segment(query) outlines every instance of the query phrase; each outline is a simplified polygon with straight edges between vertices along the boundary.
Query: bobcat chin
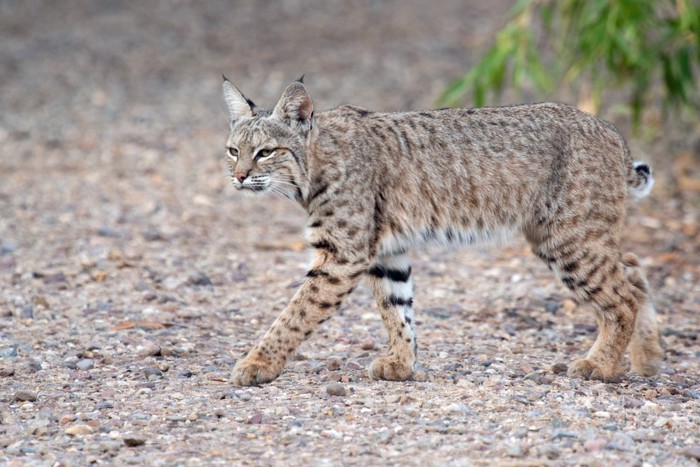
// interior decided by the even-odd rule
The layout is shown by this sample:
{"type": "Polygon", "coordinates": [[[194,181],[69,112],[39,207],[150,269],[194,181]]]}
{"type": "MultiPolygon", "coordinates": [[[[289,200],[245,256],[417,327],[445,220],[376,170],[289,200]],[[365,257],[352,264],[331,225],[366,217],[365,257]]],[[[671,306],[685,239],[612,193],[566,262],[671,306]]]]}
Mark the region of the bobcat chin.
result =
{"type": "Polygon", "coordinates": [[[587,308],[594,309],[600,332],[587,356],[570,364],[569,376],[610,380],[616,379],[625,349],[630,345],[632,368],[644,376],[656,374],[663,356],[656,319],[647,284],[635,255],[619,251],[628,198],[648,195],[653,183],[651,167],[632,160],[624,139],[611,124],[566,105],[550,103],[490,108],[381,113],[347,105],[316,114],[311,98],[301,80],[289,85],[272,111],[261,109],[224,78],[224,97],[230,112],[230,132],[226,147],[232,182],[238,190],[255,195],[274,193],[297,201],[308,213],[308,236],[313,258],[304,283],[258,344],[234,367],[232,381],[241,385],[255,385],[275,380],[300,343],[331,316],[364,276],[369,280],[389,336],[388,352],[370,364],[371,378],[406,381],[412,377],[417,351],[409,250],[428,244],[473,244],[522,233],[534,251],[587,308]]]}

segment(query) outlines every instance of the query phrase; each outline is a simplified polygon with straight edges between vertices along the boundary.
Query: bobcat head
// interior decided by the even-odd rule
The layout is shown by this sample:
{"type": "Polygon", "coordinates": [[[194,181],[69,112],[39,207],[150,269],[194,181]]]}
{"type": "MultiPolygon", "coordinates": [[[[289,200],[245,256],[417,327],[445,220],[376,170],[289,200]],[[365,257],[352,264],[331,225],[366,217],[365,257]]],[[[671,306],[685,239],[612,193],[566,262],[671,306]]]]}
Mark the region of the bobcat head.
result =
{"type": "Polygon", "coordinates": [[[289,85],[272,111],[260,109],[224,77],[223,89],[224,97],[230,113],[230,133],[226,146],[226,158],[230,167],[231,179],[235,188],[250,194],[260,194],[272,192],[291,199],[302,199],[307,190],[306,172],[307,174],[306,158],[314,124],[313,103],[301,79],[289,85]]]}

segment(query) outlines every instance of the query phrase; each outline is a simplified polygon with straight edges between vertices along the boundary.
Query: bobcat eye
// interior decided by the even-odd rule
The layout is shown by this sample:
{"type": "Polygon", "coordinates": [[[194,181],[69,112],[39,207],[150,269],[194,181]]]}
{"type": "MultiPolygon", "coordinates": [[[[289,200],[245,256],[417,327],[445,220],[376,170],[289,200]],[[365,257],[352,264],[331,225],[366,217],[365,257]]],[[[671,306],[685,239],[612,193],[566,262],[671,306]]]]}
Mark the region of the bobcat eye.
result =
{"type": "Polygon", "coordinates": [[[239,150],[233,147],[229,147],[227,152],[229,157],[236,159],[238,158],[239,150]]]}
{"type": "Polygon", "coordinates": [[[255,157],[257,159],[265,158],[271,156],[274,152],[274,150],[266,149],[262,149],[258,151],[255,157]]]}

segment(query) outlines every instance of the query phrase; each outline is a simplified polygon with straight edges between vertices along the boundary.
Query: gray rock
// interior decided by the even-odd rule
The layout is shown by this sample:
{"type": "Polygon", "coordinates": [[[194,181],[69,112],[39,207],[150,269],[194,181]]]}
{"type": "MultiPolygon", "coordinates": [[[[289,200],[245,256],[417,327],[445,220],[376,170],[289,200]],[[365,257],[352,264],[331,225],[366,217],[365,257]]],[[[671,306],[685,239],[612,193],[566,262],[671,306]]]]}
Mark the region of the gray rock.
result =
{"type": "Polygon", "coordinates": [[[332,396],[341,396],[341,397],[346,395],[346,390],[344,386],[340,383],[336,382],[334,382],[327,385],[326,390],[327,393],[332,396]]]}
{"type": "Polygon", "coordinates": [[[506,444],[505,451],[507,456],[515,458],[521,458],[526,454],[527,450],[523,446],[519,444],[512,443],[510,444],[506,444]]]}
{"type": "Polygon", "coordinates": [[[15,393],[15,400],[18,401],[32,401],[32,402],[37,400],[37,394],[29,391],[20,390],[15,393]]]}
{"type": "Polygon", "coordinates": [[[4,368],[0,368],[0,377],[9,377],[14,375],[15,373],[15,371],[13,367],[2,367],[4,368]]]}
{"type": "Polygon", "coordinates": [[[114,407],[114,402],[110,400],[104,400],[106,401],[101,401],[96,404],[96,408],[99,410],[108,409],[110,409],[114,407]]]}
{"type": "Polygon", "coordinates": [[[83,360],[79,360],[76,364],[76,367],[81,370],[86,371],[93,369],[95,365],[93,360],[91,359],[81,359],[83,360]]]}
{"type": "Polygon", "coordinates": [[[8,347],[1,350],[0,351],[0,358],[9,358],[16,357],[17,355],[17,351],[18,345],[13,345],[15,346],[8,347]]]}
{"type": "Polygon", "coordinates": [[[612,439],[606,444],[605,448],[611,450],[623,451],[624,452],[633,450],[635,446],[635,441],[629,435],[622,433],[615,433],[612,439]]]}
{"type": "Polygon", "coordinates": [[[687,457],[700,461],[700,446],[690,446],[686,447],[681,450],[681,454],[686,457],[687,457]]]}
{"type": "Polygon", "coordinates": [[[147,379],[151,379],[151,377],[158,378],[162,377],[163,373],[158,368],[152,367],[147,367],[142,371],[144,371],[144,375],[147,379]]]}
{"type": "Polygon", "coordinates": [[[190,276],[188,280],[189,284],[197,286],[212,286],[213,284],[210,278],[203,272],[199,271],[190,276]]]}
{"type": "Polygon", "coordinates": [[[251,416],[246,423],[251,424],[261,424],[263,420],[263,415],[261,412],[257,412],[251,416]]]}

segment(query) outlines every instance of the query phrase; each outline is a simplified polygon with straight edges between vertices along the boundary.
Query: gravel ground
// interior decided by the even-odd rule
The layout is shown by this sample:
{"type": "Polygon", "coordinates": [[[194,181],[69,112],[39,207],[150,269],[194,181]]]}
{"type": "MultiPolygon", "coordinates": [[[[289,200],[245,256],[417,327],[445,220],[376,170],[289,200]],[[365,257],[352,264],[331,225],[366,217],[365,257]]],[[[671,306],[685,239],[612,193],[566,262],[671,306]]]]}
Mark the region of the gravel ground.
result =
{"type": "Polygon", "coordinates": [[[471,55],[502,22],[511,2],[443,1],[352,1],[216,2],[161,1],[144,2],[0,0],[0,463],[10,465],[144,464],[149,465],[389,465],[697,465],[700,454],[700,259],[697,151],[691,150],[698,126],[677,138],[672,131],[633,145],[637,157],[656,161],[659,182],[653,196],[631,207],[626,247],[642,256],[655,292],[667,355],[660,376],[647,379],[627,373],[619,385],[573,380],[562,374],[566,363],[587,351],[595,336],[594,316],[578,307],[521,240],[503,247],[414,254],[420,369],[416,382],[371,382],[365,373],[369,363],[385,347],[386,335],[368,289],[360,286],[331,321],[305,343],[279,380],[260,388],[237,388],[227,381],[235,360],[257,340],[293,294],[304,274],[308,255],[302,248],[304,212],[280,200],[242,198],[229,186],[222,155],[227,126],[220,95],[220,72],[224,72],[257,102],[272,104],[286,83],[304,72],[319,109],[349,102],[376,109],[429,108],[440,90],[470,63],[471,55]]]}

